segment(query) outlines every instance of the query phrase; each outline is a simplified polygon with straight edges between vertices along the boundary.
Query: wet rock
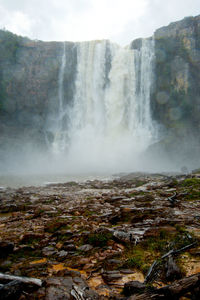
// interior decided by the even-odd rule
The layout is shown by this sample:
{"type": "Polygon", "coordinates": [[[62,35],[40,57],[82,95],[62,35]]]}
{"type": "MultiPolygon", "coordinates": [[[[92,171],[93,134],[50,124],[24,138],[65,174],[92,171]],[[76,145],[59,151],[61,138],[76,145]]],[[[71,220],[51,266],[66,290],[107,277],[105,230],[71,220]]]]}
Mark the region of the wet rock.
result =
{"type": "Polygon", "coordinates": [[[80,277],[66,277],[54,278],[56,277],[47,279],[46,283],[47,287],[46,292],[46,296],[45,300],[56,300],[54,299],[65,300],[72,299],[72,295],[74,299],[85,299],[92,300],[99,299],[99,297],[97,293],[91,290],[85,281],[80,277]]]}
{"type": "Polygon", "coordinates": [[[119,265],[123,262],[121,260],[113,259],[109,259],[107,262],[112,265],[119,265]]]}
{"type": "Polygon", "coordinates": [[[18,249],[14,249],[17,251],[18,250],[22,250],[28,252],[26,251],[31,251],[35,250],[35,247],[27,245],[20,245],[16,248],[18,249]]]}
{"type": "Polygon", "coordinates": [[[68,244],[64,243],[62,247],[63,250],[70,251],[76,251],[76,246],[73,244],[68,244]]]}
{"type": "Polygon", "coordinates": [[[7,256],[11,253],[13,252],[14,248],[14,243],[9,242],[5,241],[1,241],[3,242],[0,242],[0,258],[3,258],[7,256]]]}
{"type": "Polygon", "coordinates": [[[58,253],[58,258],[60,259],[64,259],[68,256],[68,252],[64,250],[63,250],[59,252],[58,253]]]}
{"type": "Polygon", "coordinates": [[[66,291],[64,287],[58,287],[52,286],[48,288],[47,287],[45,300],[56,300],[54,299],[61,300],[70,300],[71,298],[70,293],[66,291]]]}
{"type": "Polygon", "coordinates": [[[48,246],[50,247],[46,246],[48,247],[44,247],[42,250],[43,255],[46,256],[51,256],[57,253],[54,247],[48,246]]]}
{"type": "Polygon", "coordinates": [[[126,296],[134,295],[134,294],[143,292],[144,291],[146,287],[145,284],[138,281],[131,281],[127,283],[125,283],[124,287],[124,291],[123,291],[126,296]]]}
{"type": "Polygon", "coordinates": [[[30,243],[30,242],[38,240],[38,241],[43,239],[44,238],[44,234],[32,233],[26,233],[20,237],[21,243],[30,243]]]}
{"type": "Polygon", "coordinates": [[[90,262],[90,258],[81,258],[78,262],[78,264],[83,265],[91,263],[90,262]]]}
{"type": "Polygon", "coordinates": [[[133,242],[134,240],[133,234],[130,232],[126,233],[128,232],[118,231],[114,231],[113,234],[113,236],[117,242],[125,242],[125,243],[129,242],[133,242]]]}
{"type": "Polygon", "coordinates": [[[120,272],[123,274],[130,274],[134,273],[133,270],[129,269],[120,269],[120,272]]]}
{"type": "Polygon", "coordinates": [[[89,245],[91,244],[86,244],[84,245],[83,245],[78,248],[80,251],[87,252],[91,250],[92,248],[93,250],[93,246],[89,245]]]}
{"type": "Polygon", "coordinates": [[[74,278],[75,277],[80,277],[81,275],[82,274],[78,271],[64,269],[62,270],[61,270],[57,272],[57,276],[62,277],[68,277],[66,276],[74,278]]]}
{"type": "Polygon", "coordinates": [[[118,280],[122,278],[122,276],[119,271],[108,271],[102,274],[103,279],[107,282],[112,282],[118,280]]]}
{"type": "Polygon", "coordinates": [[[89,264],[85,264],[83,268],[83,270],[86,270],[91,269],[95,266],[94,265],[93,263],[89,264]]]}
{"type": "Polygon", "coordinates": [[[121,200],[125,197],[123,196],[113,196],[110,198],[108,198],[107,202],[113,203],[121,200]]]}
{"type": "Polygon", "coordinates": [[[111,224],[114,225],[118,223],[119,221],[120,223],[121,218],[121,214],[119,213],[114,215],[112,214],[110,215],[108,219],[111,224]]]}

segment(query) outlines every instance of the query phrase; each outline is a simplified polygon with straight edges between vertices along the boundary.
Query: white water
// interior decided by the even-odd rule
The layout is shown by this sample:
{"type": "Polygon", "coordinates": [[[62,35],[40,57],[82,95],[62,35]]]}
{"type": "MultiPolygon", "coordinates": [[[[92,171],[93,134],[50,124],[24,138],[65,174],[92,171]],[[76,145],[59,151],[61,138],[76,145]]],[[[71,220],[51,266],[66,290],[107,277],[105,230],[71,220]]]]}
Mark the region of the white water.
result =
{"type": "Polygon", "coordinates": [[[61,63],[59,72],[58,81],[58,109],[57,118],[54,122],[53,126],[54,137],[52,145],[52,150],[56,155],[64,151],[66,146],[68,135],[66,129],[63,125],[63,121],[67,113],[63,105],[64,99],[63,89],[64,79],[64,75],[66,64],[66,50],[65,41],[63,44],[63,51],[61,59],[61,63]]]}
{"type": "Polygon", "coordinates": [[[78,43],[77,48],[78,52],[77,57],[77,76],[75,84],[75,92],[72,109],[67,112],[63,109],[63,102],[64,98],[63,93],[65,61],[65,45],[64,47],[59,77],[59,100],[58,123],[57,129],[52,147],[54,153],[62,155],[62,162],[69,172],[109,172],[132,171],[137,169],[143,169],[140,159],[140,155],[155,139],[156,133],[156,129],[152,122],[150,110],[150,92],[153,76],[154,42],[150,39],[143,39],[141,50],[133,50],[129,48],[122,48],[107,41],[95,41],[78,43]],[[62,119],[66,113],[68,113],[70,120],[68,131],[62,126],[62,119]],[[111,59],[111,68],[107,71],[108,61],[107,51],[109,51],[111,59]]]}

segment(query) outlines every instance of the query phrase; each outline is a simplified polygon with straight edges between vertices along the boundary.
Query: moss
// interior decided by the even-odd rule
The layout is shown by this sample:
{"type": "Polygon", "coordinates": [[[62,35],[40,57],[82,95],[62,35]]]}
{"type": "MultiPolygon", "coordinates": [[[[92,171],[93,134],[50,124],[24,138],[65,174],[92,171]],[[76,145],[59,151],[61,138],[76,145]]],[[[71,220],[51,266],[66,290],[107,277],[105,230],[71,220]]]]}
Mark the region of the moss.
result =
{"type": "Polygon", "coordinates": [[[149,268],[154,260],[158,260],[162,255],[173,249],[179,249],[192,243],[196,240],[193,234],[189,233],[184,227],[177,226],[176,231],[169,232],[168,230],[161,229],[156,236],[149,237],[144,240],[139,244],[135,246],[131,246],[129,245],[126,249],[124,253],[124,266],[136,268],[146,274],[149,268]]]}
{"type": "Polygon", "coordinates": [[[135,268],[143,272],[144,274],[147,273],[148,270],[151,264],[149,260],[149,254],[139,247],[138,247],[134,249],[129,249],[127,253],[126,252],[127,259],[125,265],[126,267],[131,268],[135,268]]]}
{"type": "Polygon", "coordinates": [[[198,200],[196,199],[200,200],[200,191],[195,190],[191,190],[187,193],[189,194],[185,196],[185,200],[198,200]]]}
{"type": "Polygon", "coordinates": [[[94,246],[95,247],[103,247],[107,246],[108,241],[112,239],[112,234],[110,233],[93,233],[95,234],[90,234],[88,237],[88,243],[94,246]]]}
{"type": "Polygon", "coordinates": [[[8,256],[8,260],[10,260],[14,263],[15,263],[22,259],[23,258],[28,259],[35,258],[33,259],[37,258],[40,259],[41,257],[41,252],[40,250],[36,250],[30,249],[29,251],[26,247],[26,249],[21,249],[8,256]]]}
{"type": "Polygon", "coordinates": [[[15,63],[16,61],[16,57],[18,48],[20,47],[20,43],[22,39],[21,37],[14,34],[8,31],[5,30],[0,32],[0,49],[1,55],[0,62],[5,61],[3,62],[8,61],[12,63],[15,63]]]}
{"type": "Polygon", "coordinates": [[[185,199],[183,200],[196,200],[200,199],[200,179],[198,178],[188,178],[180,182],[179,186],[182,188],[184,188],[184,192],[186,192],[186,193],[183,198],[185,199]]]}
{"type": "Polygon", "coordinates": [[[5,272],[9,271],[12,266],[12,262],[8,261],[9,262],[5,264],[1,264],[0,266],[0,270],[1,272],[5,272]]]}
{"type": "Polygon", "coordinates": [[[168,245],[169,241],[172,237],[172,234],[168,232],[167,231],[162,229],[162,230],[159,231],[158,235],[154,237],[150,237],[142,242],[142,247],[148,251],[153,252],[157,252],[161,253],[165,252],[168,245]]]}
{"type": "Polygon", "coordinates": [[[182,181],[180,185],[184,187],[199,187],[200,189],[200,179],[198,178],[189,178],[185,179],[184,181],[182,181]]]}
{"type": "Polygon", "coordinates": [[[88,210],[85,210],[83,214],[84,216],[89,217],[95,215],[93,214],[98,214],[94,211],[88,210]]]}
{"type": "Polygon", "coordinates": [[[167,185],[171,188],[173,188],[177,186],[178,185],[178,181],[175,179],[174,179],[167,185]]]}

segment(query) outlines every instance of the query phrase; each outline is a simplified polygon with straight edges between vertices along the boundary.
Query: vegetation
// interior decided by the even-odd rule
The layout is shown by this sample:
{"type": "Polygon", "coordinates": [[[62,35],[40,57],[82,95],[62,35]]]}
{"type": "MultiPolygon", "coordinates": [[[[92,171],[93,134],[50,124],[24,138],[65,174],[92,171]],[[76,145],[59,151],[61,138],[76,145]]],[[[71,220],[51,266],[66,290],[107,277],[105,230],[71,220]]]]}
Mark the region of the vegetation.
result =
{"type": "Polygon", "coordinates": [[[14,34],[8,31],[4,30],[2,31],[0,31],[0,51],[1,55],[0,59],[0,63],[10,62],[12,63],[16,63],[16,59],[17,51],[20,46],[20,43],[22,39],[21,37],[14,34]]]}
{"type": "Polygon", "coordinates": [[[184,228],[177,225],[172,231],[168,231],[164,229],[159,230],[155,236],[151,236],[143,240],[142,242],[135,246],[129,245],[126,249],[124,255],[124,265],[127,267],[133,267],[141,271],[146,274],[153,261],[158,259],[164,254],[173,249],[176,250],[188,245],[195,241],[195,237],[184,228]]]}
{"type": "Polygon", "coordinates": [[[184,180],[181,184],[181,186],[186,187],[194,187],[192,188],[196,187],[200,188],[200,178],[188,178],[184,180]]]}
{"type": "Polygon", "coordinates": [[[7,93],[6,89],[7,87],[7,82],[4,77],[3,74],[3,69],[10,64],[15,64],[17,61],[17,52],[20,46],[20,45],[22,38],[8,31],[4,30],[0,30],[0,112],[4,110],[4,102],[6,101],[7,93]]]}
{"type": "Polygon", "coordinates": [[[95,247],[103,247],[107,246],[108,241],[113,238],[111,233],[93,233],[88,236],[88,243],[94,246],[95,247]]]}

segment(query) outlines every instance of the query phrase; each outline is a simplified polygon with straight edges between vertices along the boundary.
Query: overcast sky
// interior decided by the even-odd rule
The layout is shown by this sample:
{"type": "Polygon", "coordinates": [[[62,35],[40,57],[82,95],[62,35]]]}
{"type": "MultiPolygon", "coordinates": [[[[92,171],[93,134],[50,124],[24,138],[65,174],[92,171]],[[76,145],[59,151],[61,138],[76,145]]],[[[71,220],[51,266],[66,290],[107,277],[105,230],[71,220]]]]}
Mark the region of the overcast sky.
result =
{"type": "Polygon", "coordinates": [[[187,16],[194,16],[200,14],[200,0],[106,0],[0,0],[0,28],[4,28],[17,34],[29,37],[33,39],[64,41],[79,41],[95,39],[109,39],[122,45],[129,44],[134,38],[151,36],[157,28],[167,25],[171,22],[179,20],[187,16]]]}

